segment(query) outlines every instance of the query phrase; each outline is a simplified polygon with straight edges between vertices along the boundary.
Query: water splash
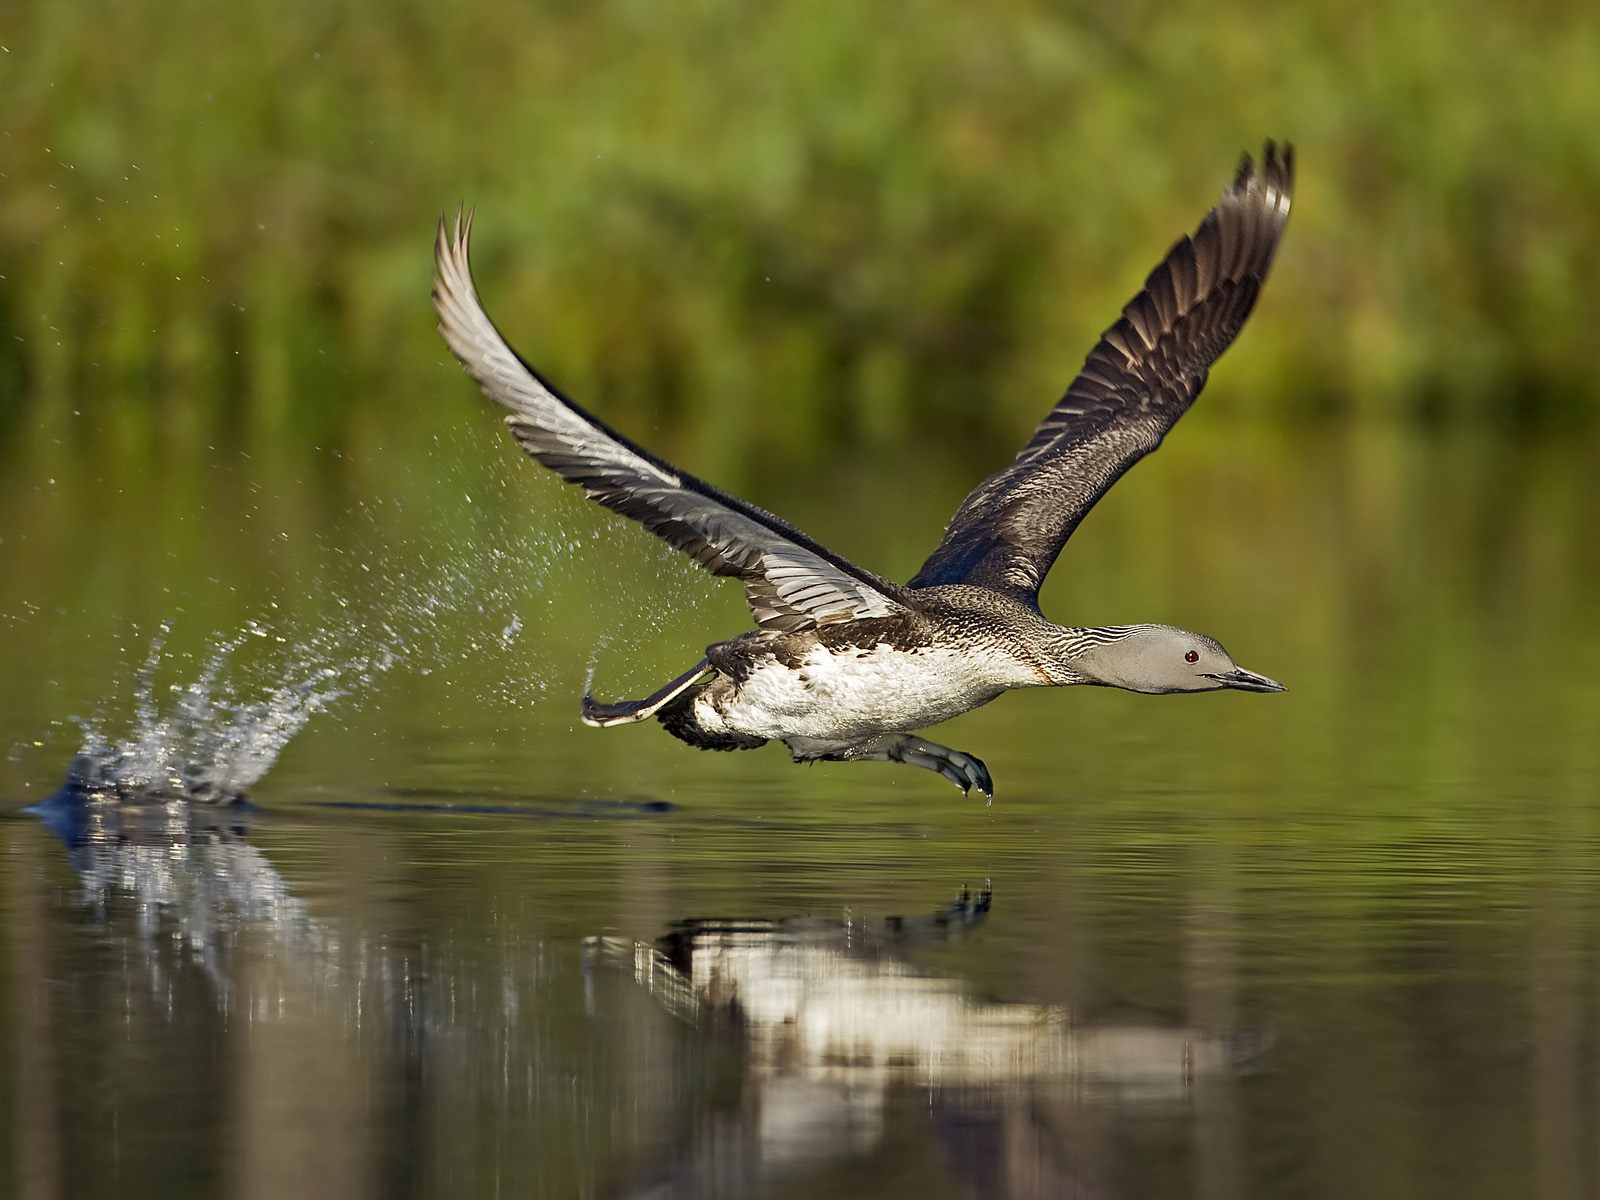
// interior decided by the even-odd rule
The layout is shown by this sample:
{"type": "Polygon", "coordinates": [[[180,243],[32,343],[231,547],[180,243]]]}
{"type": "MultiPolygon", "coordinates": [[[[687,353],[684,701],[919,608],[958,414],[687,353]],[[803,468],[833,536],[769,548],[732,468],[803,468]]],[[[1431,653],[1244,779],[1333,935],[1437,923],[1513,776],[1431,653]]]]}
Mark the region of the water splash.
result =
{"type": "Polygon", "coordinates": [[[225,677],[224,670],[249,636],[261,636],[258,625],[217,647],[192,682],[167,687],[165,704],[154,680],[170,625],[164,625],[137,679],[134,711],[128,728],[116,735],[103,715],[79,720],[83,742],[69,774],[68,787],[81,793],[134,801],[178,798],[218,804],[240,798],[265,775],[286,745],[320,711],[347,694],[359,680],[350,663],[337,667],[308,662],[291,663],[278,679],[252,695],[236,690],[249,685],[225,677]]]}
{"type": "Polygon", "coordinates": [[[119,719],[113,711],[126,711],[127,701],[110,700],[93,716],[78,719],[82,741],[66,786],[82,795],[143,802],[175,798],[221,804],[245,795],[273,766],[286,746],[319,714],[369,694],[383,677],[402,667],[426,676],[460,652],[431,635],[444,611],[472,607],[500,629],[497,644],[510,645],[520,620],[468,596],[481,590],[472,576],[454,563],[413,584],[403,575],[388,580],[377,598],[359,604],[342,595],[332,596],[331,616],[293,618],[274,613],[247,621],[242,630],[216,643],[196,662],[167,649],[174,622],[161,624],[136,675],[131,714],[119,719]]]}
{"type": "Polygon", "coordinates": [[[510,494],[510,469],[465,500],[471,519],[433,503],[424,510],[394,497],[361,505],[321,545],[320,563],[290,611],[271,601],[233,633],[215,632],[206,647],[185,654],[169,649],[177,621],[168,619],[150,637],[132,691],[108,698],[91,716],[76,718],[81,741],[67,786],[79,793],[132,801],[187,800],[217,804],[241,796],[255,786],[308,724],[335,708],[350,712],[386,676],[401,669],[425,677],[469,656],[487,657],[504,665],[476,680],[477,700],[522,709],[549,689],[553,674],[572,668],[571,655],[550,653],[543,617],[576,597],[595,596],[587,681],[614,645],[622,651],[663,633],[672,619],[698,608],[716,585],[670,549],[556,489],[530,522],[522,499],[510,494]]]}

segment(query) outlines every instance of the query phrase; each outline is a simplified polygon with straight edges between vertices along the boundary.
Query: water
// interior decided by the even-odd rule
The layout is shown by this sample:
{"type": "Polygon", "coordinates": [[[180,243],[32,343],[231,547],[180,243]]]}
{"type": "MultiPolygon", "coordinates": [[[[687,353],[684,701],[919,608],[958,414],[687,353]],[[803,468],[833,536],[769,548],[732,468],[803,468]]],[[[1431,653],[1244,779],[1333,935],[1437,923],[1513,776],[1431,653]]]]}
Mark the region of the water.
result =
{"type": "MultiPolygon", "coordinates": [[[[1133,697],[1090,688],[1008,697],[935,735],[986,759],[998,783],[992,809],[923,772],[884,764],[790,765],[782,753],[698,754],[649,727],[593,731],[576,720],[586,676],[603,698],[643,695],[745,620],[738,596],[534,475],[463,405],[417,427],[352,432],[337,451],[163,461],[154,447],[14,440],[0,472],[0,933],[0,1194],[60,1195],[715,1197],[1584,1196],[1600,1192],[1600,1066],[1594,962],[1600,939],[1600,636],[1593,623],[1600,493],[1589,446],[1344,427],[1276,436],[1199,420],[1114,492],[1074,539],[1044,594],[1047,612],[1081,622],[1170,620],[1217,635],[1241,661],[1289,684],[1286,696],[1133,697]]],[[[874,568],[908,576],[969,479],[951,464],[917,462],[915,477],[839,467],[826,481],[741,480],[747,492],[874,568]]]]}

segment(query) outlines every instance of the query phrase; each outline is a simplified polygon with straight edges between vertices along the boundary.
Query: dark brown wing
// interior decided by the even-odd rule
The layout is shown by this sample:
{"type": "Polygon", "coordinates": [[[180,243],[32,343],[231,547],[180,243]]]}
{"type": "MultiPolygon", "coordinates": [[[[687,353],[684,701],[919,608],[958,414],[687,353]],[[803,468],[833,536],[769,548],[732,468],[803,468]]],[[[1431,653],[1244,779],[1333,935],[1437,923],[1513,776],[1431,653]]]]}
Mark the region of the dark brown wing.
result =
{"type": "Polygon", "coordinates": [[[1233,341],[1255,303],[1287,221],[1293,184],[1292,149],[1267,143],[1260,168],[1246,155],[1231,186],[1191,237],[1181,239],[1089,355],[1079,375],[1012,464],[987,478],[966,498],[950,522],[943,540],[910,583],[913,588],[955,583],[980,584],[1033,601],[1049,568],[1084,515],[1130,466],[1155,448],[1203,388],[1210,366],[1233,341]]]}
{"type": "Polygon", "coordinates": [[[715,575],[740,578],[757,623],[767,629],[793,631],[844,620],[900,613],[903,589],[836,556],[777,517],[723,493],[636,446],[560,395],[512,350],[483,311],[471,277],[468,253],[471,219],[458,213],[453,232],[440,223],[433,298],[443,338],[488,398],[511,411],[505,422],[527,453],[603,505],[637,521],[715,575]]]}

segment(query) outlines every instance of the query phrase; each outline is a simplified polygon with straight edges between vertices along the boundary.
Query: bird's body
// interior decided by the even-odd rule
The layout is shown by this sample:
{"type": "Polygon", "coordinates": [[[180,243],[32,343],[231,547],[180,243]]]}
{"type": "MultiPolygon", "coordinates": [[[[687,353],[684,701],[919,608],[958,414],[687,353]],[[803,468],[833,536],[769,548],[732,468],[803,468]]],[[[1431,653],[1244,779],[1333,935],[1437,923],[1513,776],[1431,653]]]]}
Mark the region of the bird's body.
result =
{"type": "Polygon", "coordinates": [[[896,617],[858,620],[795,633],[757,632],[711,647],[706,656],[719,678],[695,695],[693,717],[705,726],[811,746],[827,744],[837,749],[884,733],[909,731],[940,723],[995,699],[1006,690],[1052,683],[1044,663],[1028,653],[1029,634],[1042,635],[1047,622],[1019,605],[972,588],[941,587],[916,597],[918,607],[896,617]]]}
{"type": "Polygon", "coordinates": [[[908,585],[894,584],[837,556],[773,515],[719,491],[635,446],[562,397],[506,345],[479,305],[466,259],[470,225],[459,218],[453,236],[441,225],[434,297],[445,339],[486,393],[511,411],[506,422],[527,452],[605,506],[633,518],[714,573],[740,578],[760,630],[708,647],[704,661],[644,701],[605,705],[584,697],[585,722],[602,727],[656,717],[676,737],[705,749],[746,749],[781,740],[797,761],[887,759],[932,768],[961,787],[993,791],[983,762],[913,735],[1019,688],[1093,683],[1150,693],[1222,689],[1278,691],[1281,685],[1239,668],[1215,640],[1162,624],[1069,628],[1048,623],[1038,609],[1037,591],[1062,545],[1091,506],[1134,462],[1154,448],[1199,392],[1212,362],[1230,344],[1254,303],[1287,219],[1292,181],[1291,157],[1269,144],[1260,173],[1246,157],[1231,187],[1192,237],[1180,240],[1089,356],[1083,370],[1016,459],[981,483],[960,506],[939,546],[908,585]]]}

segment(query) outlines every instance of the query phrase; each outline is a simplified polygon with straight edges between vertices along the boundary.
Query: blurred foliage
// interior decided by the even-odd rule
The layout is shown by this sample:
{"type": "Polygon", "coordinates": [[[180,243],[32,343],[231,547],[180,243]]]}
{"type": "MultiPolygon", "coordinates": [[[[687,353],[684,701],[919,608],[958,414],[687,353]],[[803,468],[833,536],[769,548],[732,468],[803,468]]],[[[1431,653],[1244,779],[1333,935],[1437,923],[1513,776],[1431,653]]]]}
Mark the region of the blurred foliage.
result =
{"type": "Polygon", "coordinates": [[[722,464],[746,454],[802,455],[837,440],[978,439],[1008,449],[1032,423],[1169,242],[1194,224],[1245,150],[1267,136],[1293,139],[1300,153],[1299,203],[1276,278],[1208,403],[1249,416],[1333,412],[1555,420],[1591,418],[1600,368],[1589,298],[1600,262],[1600,10],[1573,2],[1380,5],[1210,3],[1093,5],[818,2],[562,3],[339,0],[320,5],[20,1],[0,14],[0,267],[0,428],[33,403],[44,421],[76,412],[135,436],[244,441],[278,430],[336,443],[361,418],[401,421],[388,382],[437,370],[438,389],[452,388],[426,302],[433,221],[462,198],[479,209],[478,270],[487,305],[519,347],[574,394],[631,429],[722,464]]]}

